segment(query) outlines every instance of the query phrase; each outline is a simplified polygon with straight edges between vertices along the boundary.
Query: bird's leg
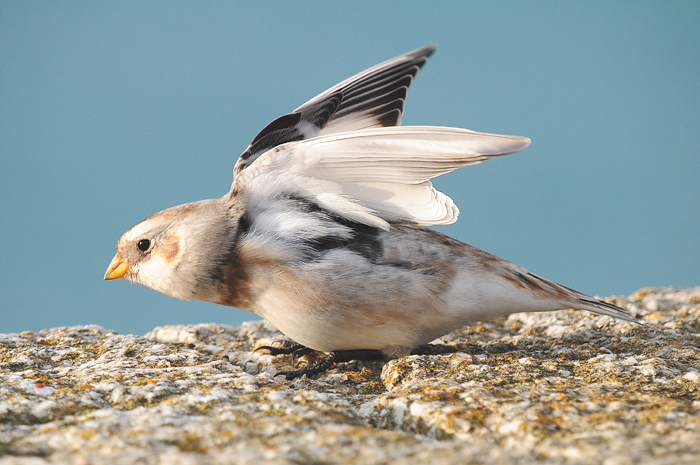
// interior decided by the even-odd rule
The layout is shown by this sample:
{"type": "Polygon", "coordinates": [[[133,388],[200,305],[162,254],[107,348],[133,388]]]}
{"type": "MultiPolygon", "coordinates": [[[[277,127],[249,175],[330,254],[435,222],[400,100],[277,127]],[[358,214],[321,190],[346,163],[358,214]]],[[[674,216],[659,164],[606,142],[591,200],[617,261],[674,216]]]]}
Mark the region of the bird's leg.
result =
{"type": "Polygon", "coordinates": [[[355,360],[360,361],[371,361],[386,360],[386,356],[382,351],[370,349],[364,350],[345,350],[329,352],[325,357],[309,363],[300,370],[284,371],[276,373],[274,377],[284,375],[288,381],[296,378],[305,376],[310,377],[335,367],[338,363],[347,362],[355,360]]]}

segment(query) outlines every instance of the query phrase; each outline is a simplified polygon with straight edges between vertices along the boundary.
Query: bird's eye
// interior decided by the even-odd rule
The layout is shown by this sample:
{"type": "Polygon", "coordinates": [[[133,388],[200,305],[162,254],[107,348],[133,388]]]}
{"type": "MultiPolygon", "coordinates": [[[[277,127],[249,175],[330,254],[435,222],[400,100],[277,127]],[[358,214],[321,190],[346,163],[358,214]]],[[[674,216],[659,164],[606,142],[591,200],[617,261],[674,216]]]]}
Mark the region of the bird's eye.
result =
{"type": "Polygon", "coordinates": [[[143,239],[139,241],[137,245],[140,250],[145,252],[146,251],[150,248],[151,243],[150,240],[146,239],[143,239]]]}

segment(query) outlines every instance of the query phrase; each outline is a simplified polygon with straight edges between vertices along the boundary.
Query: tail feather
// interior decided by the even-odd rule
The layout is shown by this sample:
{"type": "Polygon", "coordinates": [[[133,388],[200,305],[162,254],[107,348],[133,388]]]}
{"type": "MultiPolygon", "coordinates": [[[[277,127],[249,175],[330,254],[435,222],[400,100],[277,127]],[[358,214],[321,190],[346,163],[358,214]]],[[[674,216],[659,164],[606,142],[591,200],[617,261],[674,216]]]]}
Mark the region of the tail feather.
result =
{"type": "MultiPolygon", "coordinates": [[[[625,309],[601,300],[586,296],[582,297],[578,297],[577,301],[586,305],[581,307],[581,309],[586,310],[620,319],[641,325],[642,323],[637,320],[629,311],[625,309]]],[[[577,291],[576,294],[580,294],[577,291]]]]}
{"type": "Polygon", "coordinates": [[[538,298],[544,301],[555,302],[563,308],[571,308],[589,311],[609,316],[638,324],[642,324],[627,310],[599,299],[594,298],[575,290],[556,283],[533,273],[520,266],[494,256],[490,254],[486,254],[482,251],[482,256],[488,257],[490,261],[498,263],[500,266],[494,268],[500,276],[510,282],[515,287],[526,289],[531,292],[538,298]]]}

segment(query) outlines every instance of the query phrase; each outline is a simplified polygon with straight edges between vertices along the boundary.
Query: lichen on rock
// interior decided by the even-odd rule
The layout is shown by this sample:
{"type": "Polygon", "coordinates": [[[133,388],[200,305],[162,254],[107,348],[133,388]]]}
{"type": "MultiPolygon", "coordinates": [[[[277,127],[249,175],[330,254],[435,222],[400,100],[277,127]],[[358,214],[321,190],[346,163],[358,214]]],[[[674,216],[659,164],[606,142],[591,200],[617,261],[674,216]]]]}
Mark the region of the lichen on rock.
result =
{"type": "Polygon", "coordinates": [[[640,316],[643,327],[584,312],[566,311],[518,315],[454,331],[420,353],[387,362],[347,362],[312,379],[303,378],[288,382],[273,373],[293,367],[292,356],[275,357],[251,350],[283,338],[268,322],[251,322],[238,326],[211,324],[157,327],[144,337],[119,334],[94,325],[0,335],[0,464],[87,463],[409,463],[630,463],[665,464],[700,463],[700,289],[645,288],[628,297],[608,298],[640,316]]]}

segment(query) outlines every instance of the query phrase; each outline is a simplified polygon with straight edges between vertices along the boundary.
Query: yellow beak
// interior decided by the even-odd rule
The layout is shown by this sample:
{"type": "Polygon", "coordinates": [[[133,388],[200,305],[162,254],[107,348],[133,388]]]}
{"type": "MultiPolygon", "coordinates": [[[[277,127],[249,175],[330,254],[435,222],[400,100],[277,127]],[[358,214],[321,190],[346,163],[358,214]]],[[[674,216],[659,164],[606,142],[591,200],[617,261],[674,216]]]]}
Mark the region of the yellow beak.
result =
{"type": "Polygon", "coordinates": [[[104,279],[107,280],[122,278],[128,269],[128,263],[124,261],[117,255],[115,255],[110,264],[105,274],[104,279]]]}

